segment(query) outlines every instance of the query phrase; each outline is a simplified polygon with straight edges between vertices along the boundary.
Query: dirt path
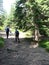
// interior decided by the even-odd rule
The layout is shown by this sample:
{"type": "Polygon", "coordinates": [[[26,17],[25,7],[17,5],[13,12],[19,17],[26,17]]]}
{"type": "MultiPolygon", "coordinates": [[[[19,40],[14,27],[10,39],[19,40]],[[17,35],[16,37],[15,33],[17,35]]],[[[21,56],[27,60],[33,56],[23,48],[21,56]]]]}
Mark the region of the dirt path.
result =
{"type": "MultiPolygon", "coordinates": [[[[5,44],[4,48],[0,49],[0,65],[49,65],[49,53],[48,53],[42,48],[36,47],[38,48],[33,48],[29,41],[27,41],[22,38],[20,40],[22,41],[20,43],[16,43],[14,39],[14,38],[9,37],[9,39],[6,39],[5,37],[5,44]]],[[[1,35],[4,36],[5,36],[5,32],[4,34],[1,35]]],[[[12,36],[12,35],[11,34],[11,36],[12,36]]]]}

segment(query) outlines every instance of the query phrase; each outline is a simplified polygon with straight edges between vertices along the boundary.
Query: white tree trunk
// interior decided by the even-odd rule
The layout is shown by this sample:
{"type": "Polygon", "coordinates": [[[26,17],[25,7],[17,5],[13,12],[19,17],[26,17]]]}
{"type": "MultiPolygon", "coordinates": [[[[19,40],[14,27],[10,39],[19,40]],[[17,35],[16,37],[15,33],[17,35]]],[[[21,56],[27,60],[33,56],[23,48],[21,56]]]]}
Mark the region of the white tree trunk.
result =
{"type": "Polygon", "coordinates": [[[34,37],[35,35],[34,40],[38,42],[39,40],[39,32],[38,27],[35,23],[35,28],[34,37]]]}

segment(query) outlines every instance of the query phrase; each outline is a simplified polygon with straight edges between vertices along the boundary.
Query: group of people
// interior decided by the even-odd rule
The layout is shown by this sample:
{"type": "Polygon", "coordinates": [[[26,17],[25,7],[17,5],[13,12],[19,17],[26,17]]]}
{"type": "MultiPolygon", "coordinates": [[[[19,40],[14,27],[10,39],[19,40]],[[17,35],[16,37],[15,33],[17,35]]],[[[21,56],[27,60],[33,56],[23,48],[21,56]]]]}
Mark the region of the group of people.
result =
{"type": "MultiPolygon", "coordinates": [[[[19,37],[19,32],[16,27],[15,32],[15,41],[18,42],[16,41],[20,42],[19,37]]],[[[9,28],[10,27],[6,27],[6,30],[5,28],[7,38],[7,40],[9,36],[9,32],[11,32],[9,28]]]]}

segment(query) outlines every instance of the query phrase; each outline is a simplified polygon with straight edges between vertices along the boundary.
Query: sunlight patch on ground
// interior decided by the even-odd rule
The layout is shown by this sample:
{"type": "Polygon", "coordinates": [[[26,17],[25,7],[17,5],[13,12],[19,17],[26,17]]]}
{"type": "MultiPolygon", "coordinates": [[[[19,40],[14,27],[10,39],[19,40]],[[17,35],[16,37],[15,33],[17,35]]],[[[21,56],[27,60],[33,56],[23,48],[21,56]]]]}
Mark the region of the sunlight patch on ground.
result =
{"type": "Polygon", "coordinates": [[[32,41],[32,45],[31,43],[30,48],[37,48],[38,47],[38,43],[35,44],[34,42],[34,45],[32,41]]]}
{"type": "MultiPolygon", "coordinates": [[[[25,34],[26,33],[20,32],[19,38],[25,38],[26,37],[25,34]]],[[[3,36],[1,37],[6,38],[6,32],[0,32],[0,36],[3,36]]],[[[10,33],[9,36],[9,38],[15,38],[15,34],[14,33],[10,33]]]]}
{"type": "MultiPolygon", "coordinates": [[[[32,36],[27,36],[25,32],[20,32],[19,38],[28,38],[32,36]]],[[[4,31],[0,31],[0,36],[3,36],[1,37],[6,38],[6,32],[4,31]]],[[[15,34],[16,33],[12,32],[9,34],[9,38],[15,38],[15,34]]]]}

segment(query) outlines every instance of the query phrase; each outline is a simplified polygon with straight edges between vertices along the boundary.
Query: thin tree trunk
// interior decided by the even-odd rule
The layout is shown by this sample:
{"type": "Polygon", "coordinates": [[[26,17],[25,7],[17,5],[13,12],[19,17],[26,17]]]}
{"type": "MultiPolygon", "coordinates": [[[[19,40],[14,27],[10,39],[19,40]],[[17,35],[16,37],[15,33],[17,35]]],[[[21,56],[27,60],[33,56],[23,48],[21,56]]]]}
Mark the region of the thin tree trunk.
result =
{"type": "Polygon", "coordinates": [[[38,43],[39,41],[39,32],[37,24],[34,24],[35,26],[34,38],[35,42],[38,43]]]}

